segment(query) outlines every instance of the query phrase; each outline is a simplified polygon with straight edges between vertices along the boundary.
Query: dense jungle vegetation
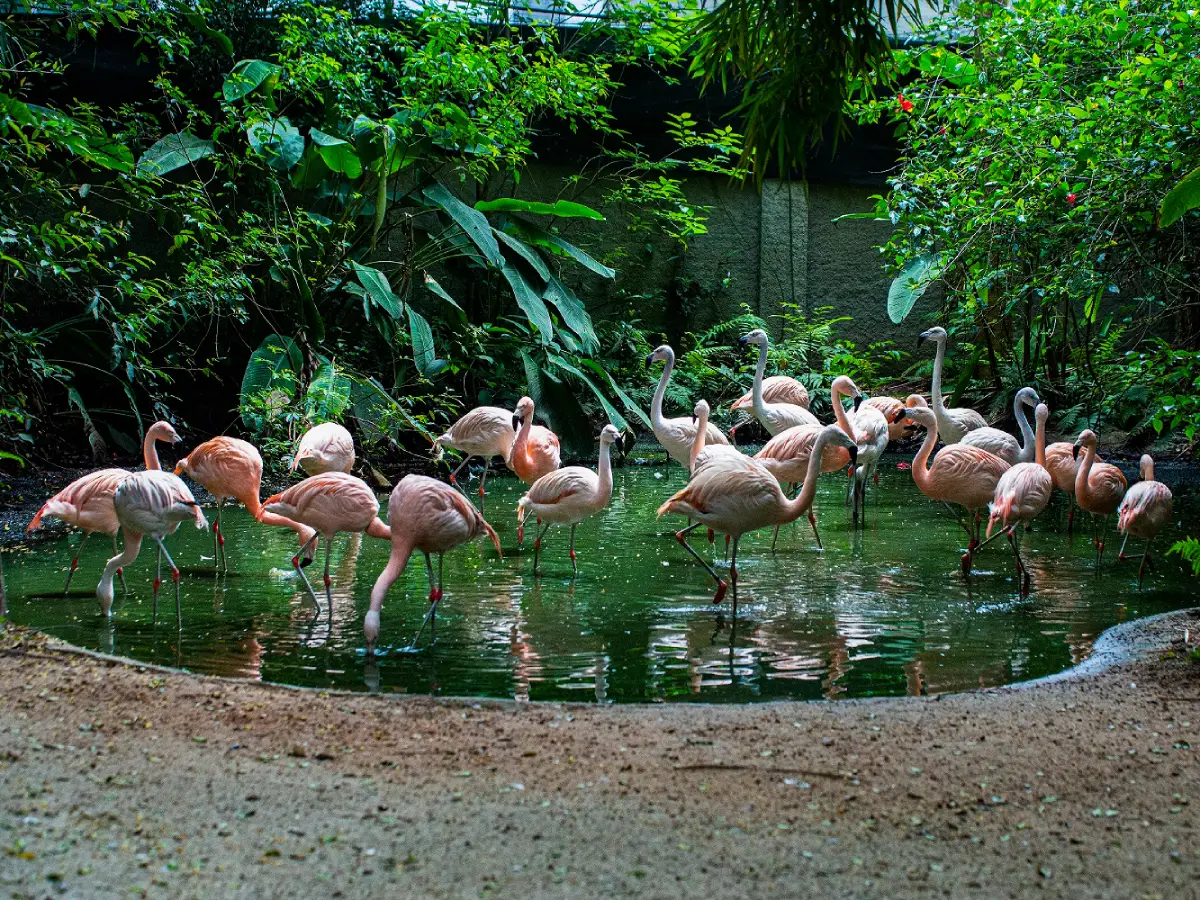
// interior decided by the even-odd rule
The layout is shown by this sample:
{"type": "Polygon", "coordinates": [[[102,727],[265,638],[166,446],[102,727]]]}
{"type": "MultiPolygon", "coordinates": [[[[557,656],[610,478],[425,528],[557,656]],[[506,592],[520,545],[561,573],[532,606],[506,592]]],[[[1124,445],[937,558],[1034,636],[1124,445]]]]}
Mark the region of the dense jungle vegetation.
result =
{"type": "MultiPolygon", "coordinates": [[[[896,225],[881,260],[897,280],[886,302],[895,321],[914,315],[945,323],[954,334],[955,393],[1000,411],[1018,386],[1033,383],[1054,406],[1059,428],[1122,429],[1142,443],[1176,431],[1190,447],[1200,424],[1200,330],[1196,204],[1200,203],[1200,33],[1195,10],[1178,1],[964,3],[928,24],[925,40],[895,48],[885,39],[894,4],[857,18],[829,19],[841,4],[733,0],[711,14],[685,4],[614,2],[581,29],[557,29],[493,4],[220,3],[69,0],[31,15],[16,5],[0,26],[0,452],[9,459],[39,459],[88,442],[97,458],[134,451],[143,425],[159,416],[186,422],[214,404],[206,423],[250,433],[270,454],[319,419],[345,419],[368,451],[426,453],[431,433],[475,403],[511,404],[528,392],[571,450],[590,453],[599,419],[644,431],[651,384],[640,361],[662,337],[643,326],[641,311],[662,299],[622,280],[622,260],[576,238],[580,226],[620,212],[629,229],[669,240],[678,255],[706,231],[706,212],[685,194],[687,176],[757,181],[834,149],[848,122],[891,123],[902,146],[901,163],[870,216],[896,225]],[[625,73],[635,68],[741,93],[734,117],[711,124],[682,109],[660,124],[675,151],[654,157],[616,127],[612,105],[625,73]],[[570,134],[589,147],[551,201],[517,199],[540,140],[570,134]],[[85,74],[102,54],[118,49],[137,62],[119,83],[95,84],[85,74]]],[[[774,358],[817,390],[845,371],[870,389],[924,373],[929,360],[846,340],[836,309],[804,317],[794,307],[770,327],[783,335],[774,358]]],[[[682,339],[675,399],[729,400],[749,384],[735,336],[762,323],[749,314],[682,339]]]]}

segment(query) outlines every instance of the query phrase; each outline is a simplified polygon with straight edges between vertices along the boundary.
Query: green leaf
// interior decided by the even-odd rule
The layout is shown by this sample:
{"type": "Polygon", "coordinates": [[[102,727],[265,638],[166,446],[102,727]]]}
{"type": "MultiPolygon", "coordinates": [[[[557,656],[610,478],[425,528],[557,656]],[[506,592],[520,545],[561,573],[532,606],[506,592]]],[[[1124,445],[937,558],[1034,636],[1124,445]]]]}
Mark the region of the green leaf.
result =
{"type": "Polygon", "coordinates": [[[351,386],[351,401],[353,414],[356,419],[360,436],[368,443],[376,443],[386,440],[395,443],[398,431],[388,426],[397,415],[407,426],[432,441],[433,436],[421,422],[414,418],[407,408],[391,396],[375,378],[354,379],[351,386]]]}
{"type": "Polygon", "coordinates": [[[447,368],[448,363],[436,357],[432,332],[428,323],[410,304],[406,306],[408,316],[414,359],[417,369],[421,375],[427,378],[432,378],[447,368]]]}
{"type": "Polygon", "coordinates": [[[556,307],[567,327],[578,336],[583,343],[585,351],[590,354],[598,350],[599,342],[590,316],[577,296],[555,276],[551,276],[542,295],[543,300],[549,301],[556,307]]]}
{"type": "Polygon", "coordinates": [[[583,365],[605,378],[616,396],[620,399],[627,412],[634,414],[648,429],[653,428],[650,419],[645,412],[619,385],[616,381],[602,365],[594,360],[586,359],[581,361],[583,365]]]}
{"type": "Polygon", "coordinates": [[[246,129],[247,138],[254,152],[267,160],[269,167],[285,173],[298,164],[304,152],[305,139],[286,117],[253,122],[246,129]]]}
{"type": "Polygon", "coordinates": [[[908,263],[898,276],[894,279],[889,289],[887,305],[888,314],[893,323],[898,324],[902,323],[931,283],[939,277],[941,270],[941,254],[923,254],[908,263]]]}
{"type": "Polygon", "coordinates": [[[1200,167],[1194,169],[1169,191],[1163,199],[1160,207],[1159,228],[1167,228],[1189,211],[1200,207],[1200,167]]]}
{"type": "Polygon", "coordinates": [[[548,362],[572,374],[588,386],[604,410],[610,422],[623,432],[629,428],[626,421],[592,379],[576,367],[572,365],[562,358],[554,354],[548,354],[548,362]]]}
{"type": "Polygon", "coordinates": [[[283,409],[293,400],[300,373],[303,367],[303,360],[299,348],[290,337],[271,334],[265,338],[251,356],[243,376],[240,394],[241,417],[247,428],[254,432],[260,431],[264,423],[257,411],[252,406],[251,401],[257,399],[260,405],[264,401],[272,408],[283,409]]]}
{"type": "Polygon", "coordinates": [[[314,375],[305,396],[306,417],[311,421],[339,421],[350,404],[351,379],[331,361],[323,358],[314,375]]]}
{"type": "Polygon", "coordinates": [[[321,131],[315,128],[310,128],[309,135],[317,147],[317,151],[328,167],[333,171],[345,174],[348,178],[356,179],[362,175],[362,164],[352,144],[345,140],[321,131]]]}
{"type": "Polygon", "coordinates": [[[505,267],[505,261],[490,225],[482,213],[466,205],[446,187],[438,182],[424,189],[423,196],[432,203],[442,209],[466,234],[479,249],[490,264],[497,268],[505,267]]]}
{"type": "Polygon", "coordinates": [[[226,101],[241,100],[262,85],[269,91],[276,85],[283,70],[281,66],[258,59],[239,60],[224,81],[223,94],[226,101]]]}
{"type": "Polygon", "coordinates": [[[597,274],[610,279],[615,277],[615,270],[603,265],[579,248],[571,244],[555,234],[532,224],[516,220],[510,220],[521,238],[527,242],[567,255],[597,274]]]}
{"type": "Polygon", "coordinates": [[[553,336],[553,324],[548,309],[539,295],[533,290],[520,272],[510,264],[504,264],[502,273],[510,285],[518,305],[526,315],[531,324],[537,327],[542,345],[548,344],[553,336]]]}
{"type": "Polygon", "coordinates": [[[215,153],[214,141],[201,139],[188,132],[181,132],[164,137],[151,146],[137,162],[137,173],[145,175],[161,176],[215,153]]]}
{"type": "Polygon", "coordinates": [[[513,198],[499,198],[491,201],[480,201],[475,204],[475,209],[484,212],[523,212],[568,217],[586,218],[605,222],[605,217],[598,212],[584,205],[570,201],[560,200],[552,204],[542,202],[521,200],[513,198]]]}
{"type": "Polygon", "coordinates": [[[449,293],[444,290],[438,282],[427,273],[424,273],[424,281],[425,285],[429,291],[442,299],[461,311],[462,307],[457,303],[449,293]]]}
{"type": "Polygon", "coordinates": [[[379,270],[373,267],[363,265],[352,260],[348,264],[358,281],[366,291],[373,304],[384,311],[393,318],[397,318],[402,314],[404,305],[401,300],[392,290],[386,276],[379,270]]]}
{"type": "Polygon", "coordinates": [[[545,262],[536,251],[517,238],[493,227],[493,233],[495,237],[527,261],[542,279],[547,280],[552,276],[545,262]]]}

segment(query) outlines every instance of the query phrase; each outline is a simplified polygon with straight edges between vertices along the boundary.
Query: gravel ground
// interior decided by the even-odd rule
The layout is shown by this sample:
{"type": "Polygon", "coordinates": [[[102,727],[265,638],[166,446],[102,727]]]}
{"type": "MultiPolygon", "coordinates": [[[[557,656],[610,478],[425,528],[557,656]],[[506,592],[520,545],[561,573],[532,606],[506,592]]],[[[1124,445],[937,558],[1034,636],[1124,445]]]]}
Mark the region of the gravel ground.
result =
{"type": "Polygon", "coordinates": [[[171,897],[769,897],[1200,897],[1200,665],[1181,658],[1185,630],[1200,631],[1200,612],[1190,610],[1123,626],[1099,641],[1096,662],[1074,674],[1014,688],[943,697],[734,706],[684,705],[603,707],[321,693],[180,673],[90,656],[30,632],[10,630],[0,644],[0,883],[12,897],[113,897],[146,894],[171,897]]]}

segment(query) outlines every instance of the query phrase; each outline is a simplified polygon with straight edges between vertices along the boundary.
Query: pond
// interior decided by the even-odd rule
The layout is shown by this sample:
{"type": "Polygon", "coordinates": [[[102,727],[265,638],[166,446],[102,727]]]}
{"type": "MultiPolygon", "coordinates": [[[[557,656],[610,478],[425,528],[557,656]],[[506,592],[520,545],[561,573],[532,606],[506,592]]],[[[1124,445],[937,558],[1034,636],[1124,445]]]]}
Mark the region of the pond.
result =
{"type": "MultiPolygon", "coordinates": [[[[362,626],[372,584],[386,561],[390,545],[371,538],[339,535],[333,549],[333,606],[317,614],[288,564],[295,545],[292,533],[259,526],[241,509],[224,513],[230,574],[213,575],[211,535],[185,525],[167,544],[183,571],[183,633],[177,633],[170,580],[164,585],[157,626],[150,615],[155,554],[147,549],[127,572],[128,594],[117,588],[113,620],[99,619],[93,590],[109,550],[100,536],[89,541],[69,597],[62,596],[63,579],[80,534],[6,555],[11,618],[84,647],[200,672],[323,688],[606,702],[702,701],[739,702],[937,693],[1004,684],[1057,672],[1085,658],[1098,634],[1114,623],[1189,605],[1195,584],[1177,559],[1160,557],[1139,592],[1135,563],[1114,564],[1119,543],[1111,533],[1103,573],[1095,575],[1090,538],[1065,535],[1065,498],[1057,496],[1025,542],[1034,591],[1026,601],[1017,600],[1012,555],[1001,539],[977,556],[975,573],[966,581],[958,570],[964,535],[942,506],[927,501],[891,455],[881,467],[881,484],[869,499],[867,528],[856,531],[849,522],[843,475],[822,476],[817,507],[825,552],[817,550],[806,521],[784,529],[774,554],[769,530],[742,539],[740,599],[736,620],[728,602],[714,608],[709,578],[670,535],[683,519],[654,520],[658,505],[685,481],[680,466],[632,466],[616,470],[612,505],[578,530],[579,576],[571,579],[566,530],[551,530],[544,547],[541,578],[532,578],[532,528],[522,553],[516,549],[515,505],[524,487],[512,477],[490,478],[485,512],[501,536],[505,559],[484,542],[448,554],[434,643],[427,629],[416,652],[404,652],[425,613],[428,587],[419,555],[393,588],[384,607],[378,658],[364,657],[362,626]]],[[[1184,520],[1158,539],[1160,553],[1195,520],[1184,520]]],[[[1193,506],[1194,490],[1176,490],[1177,515],[1193,506]]],[[[696,548],[709,553],[701,531],[696,548]]]]}

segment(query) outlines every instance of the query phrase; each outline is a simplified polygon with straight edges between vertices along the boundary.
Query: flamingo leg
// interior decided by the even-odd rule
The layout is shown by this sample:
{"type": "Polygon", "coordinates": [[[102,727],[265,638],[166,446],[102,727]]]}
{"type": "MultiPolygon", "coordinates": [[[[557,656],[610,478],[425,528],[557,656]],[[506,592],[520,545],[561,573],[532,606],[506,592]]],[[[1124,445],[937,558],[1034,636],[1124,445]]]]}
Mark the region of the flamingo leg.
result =
{"type": "Polygon", "coordinates": [[[737,590],[738,580],[738,575],[736,562],[739,537],[735,537],[732,541],[732,550],[730,566],[730,579],[732,586],[733,600],[732,598],[733,612],[736,618],[738,594],[737,590]]]}
{"type": "Polygon", "coordinates": [[[817,522],[814,511],[811,508],[808,513],[808,519],[812,528],[817,545],[820,550],[823,550],[823,546],[817,526],[817,522]]]}
{"type": "Polygon", "coordinates": [[[1073,524],[1075,517],[1075,497],[1072,492],[1069,496],[1068,529],[1068,536],[1073,535],[1073,524]]]}
{"type": "Polygon", "coordinates": [[[436,602],[438,598],[438,585],[433,572],[431,557],[429,553],[424,553],[425,562],[430,589],[428,599],[431,604],[436,602]]]}
{"type": "Polygon", "coordinates": [[[572,563],[573,571],[573,575],[578,573],[578,569],[576,559],[576,552],[574,548],[575,535],[577,525],[573,524],[570,530],[570,546],[569,555],[572,563]]]}
{"type": "Polygon", "coordinates": [[[1118,562],[1122,562],[1126,560],[1125,551],[1129,538],[1129,534],[1127,531],[1118,554],[1118,562]]]}
{"type": "MultiPolygon", "coordinates": [[[[123,567],[117,568],[117,575],[121,581],[123,592],[127,592],[127,586],[123,574],[123,567]]],[[[118,554],[118,545],[116,532],[112,536],[114,556],[118,554]]]]}
{"type": "MultiPolygon", "coordinates": [[[[534,545],[534,561],[533,574],[536,578],[540,551],[543,539],[549,528],[551,523],[547,523],[536,535],[534,545]]],[[[536,523],[541,526],[541,521],[539,518],[536,523]]]]}
{"type": "Polygon", "coordinates": [[[175,589],[175,600],[177,619],[177,629],[182,632],[182,621],[180,591],[180,572],[170,556],[163,543],[161,538],[155,536],[154,539],[158,545],[160,553],[160,565],[162,556],[166,557],[168,563],[171,568],[175,589]]]}
{"type": "Polygon", "coordinates": [[[319,615],[320,609],[319,601],[311,585],[303,571],[301,564],[302,559],[307,553],[310,547],[316,544],[319,535],[315,533],[301,548],[299,552],[290,559],[296,572],[300,577],[305,587],[317,608],[319,615]]]}
{"type": "Polygon", "coordinates": [[[331,611],[332,609],[331,578],[331,552],[332,540],[326,540],[326,553],[324,577],[323,578],[327,600],[331,611]]]}
{"type": "Polygon", "coordinates": [[[1139,566],[1138,577],[1138,587],[1141,588],[1144,575],[1144,571],[1146,567],[1150,562],[1150,549],[1151,539],[1147,539],[1145,545],[1141,565],[1139,566]]]}
{"type": "Polygon", "coordinates": [[[74,574],[78,567],[80,554],[87,540],[90,536],[90,532],[84,530],[84,535],[73,559],[66,579],[66,583],[64,589],[64,595],[68,594],[71,581],[74,574]]]}
{"type": "Polygon", "coordinates": [[[1105,545],[1105,541],[1109,524],[1109,517],[1105,516],[1100,531],[1100,539],[1097,548],[1097,573],[1102,563],[1105,545]]]}
{"type": "Polygon", "coordinates": [[[225,549],[226,541],[223,526],[222,514],[224,502],[224,497],[218,502],[217,515],[217,541],[220,552],[222,574],[227,574],[228,570],[227,553],[225,549]]]}
{"type": "Polygon", "coordinates": [[[484,457],[484,468],[481,477],[480,485],[478,491],[480,502],[480,512],[483,513],[485,501],[485,490],[486,480],[490,458],[484,457]]]}
{"type": "Polygon", "coordinates": [[[697,522],[675,533],[676,540],[699,562],[717,583],[718,587],[713,603],[719,603],[723,598],[727,589],[727,585],[717,574],[713,567],[701,557],[687,541],[687,534],[701,525],[697,522]]]}
{"type": "Polygon", "coordinates": [[[158,592],[162,582],[161,575],[162,549],[162,544],[159,542],[156,570],[156,575],[153,584],[152,621],[156,624],[157,620],[158,592]]]}
{"type": "MultiPolygon", "coordinates": [[[[429,607],[416,634],[409,645],[409,650],[414,649],[427,624],[432,623],[436,615],[437,604],[442,595],[439,585],[435,582],[431,559],[429,553],[424,553],[428,579],[430,584],[429,607]]],[[[444,556],[439,553],[439,578],[441,573],[444,556]]],[[[430,629],[435,629],[435,623],[430,629]]]]}
{"type": "Polygon", "coordinates": [[[725,536],[725,541],[724,560],[727,562],[729,558],[730,537],[727,533],[725,536]]]}
{"type": "MultiPolygon", "coordinates": [[[[777,524],[774,529],[771,547],[771,551],[775,552],[778,538],[781,526],[777,524]]],[[[791,495],[796,487],[796,483],[789,483],[785,490],[785,495],[791,495]]],[[[712,534],[712,530],[710,529],[709,533],[712,534]]]]}
{"type": "Polygon", "coordinates": [[[449,483],[461,491],[462,489],[457,482],[457,475],[467,464],[471,458],[469,454],[462,461],[457,468],[452,471],[449,477],[449,483]]]}

